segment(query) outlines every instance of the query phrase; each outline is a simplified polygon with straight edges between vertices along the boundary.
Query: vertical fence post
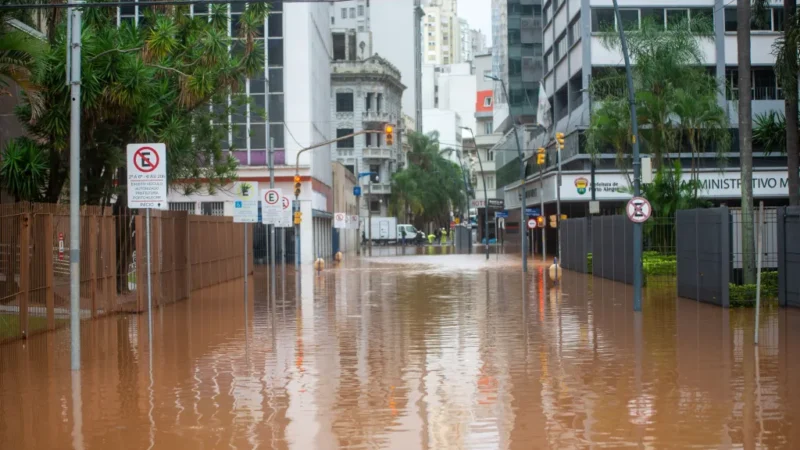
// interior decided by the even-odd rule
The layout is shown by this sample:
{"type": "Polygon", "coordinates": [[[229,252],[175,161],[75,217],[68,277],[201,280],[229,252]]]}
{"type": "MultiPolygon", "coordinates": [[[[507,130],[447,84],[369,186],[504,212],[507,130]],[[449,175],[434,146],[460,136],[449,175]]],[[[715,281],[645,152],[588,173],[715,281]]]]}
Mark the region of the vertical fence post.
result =
{"type": "Polygon", "coordinates": [[[28,332],[28,309],[30,286],[30,238],[32,223],[31,214],[24,214],[20,216],[20,234],[19,249],[20,253],[19,284],[18,298],[19,310],[19,329],[23,338],[27,338],[28,332]]]}
{"type": "MultiPolygon", "coordinates": [[[[103,241],[104,255],[104,286],[106,297],[106,307],[109,312],[114,312],[116,303],[116,257],[117,251],[115,231],[115,218],[106,214],[103,218],[104,224],[104,237],[103,241]]],[[[127,279],[125,285],[127,288],[127,279]]]]}
{"type": "Polygon", "coordinates": [[[86,223],[88,227],[87,239],[88,249],[88,259],[89,269],[88,271],[90,283],[91,313],[92,318],[97,318],[97,246],[99,217],[92,215],[88,215],[86,223]]]}
{"type": "Polygon", "coordinates": [[[54,305],[54,297],[53,244],[54,240],[53,233],[53,218],[52,214],[42,214],[43,224],[43,243],[45,251],[44,265],[45,277],[45,299],[46,311],[47,329],[51,330],[55,329],[54,305]]]}
{"type": "Polygon", "coordinates": [[[185,254],[186,272],[185,282],[186,286],[186,295],[191,296],[193,287],[192,276],[192,246],[190,245],[191,241],[192,220],[191,216],[187,213],[186,222],[186,228],[182,232],[180,238],[185,240],[186,256],[185,254]]]}

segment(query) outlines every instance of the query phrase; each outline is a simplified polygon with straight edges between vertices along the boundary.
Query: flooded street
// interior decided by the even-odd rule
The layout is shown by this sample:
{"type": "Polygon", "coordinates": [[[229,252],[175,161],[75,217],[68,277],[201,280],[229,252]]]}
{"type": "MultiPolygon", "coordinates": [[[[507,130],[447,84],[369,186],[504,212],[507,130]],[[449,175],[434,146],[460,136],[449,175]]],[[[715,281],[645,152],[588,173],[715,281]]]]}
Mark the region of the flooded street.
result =
{"type": "Polygon", "coordinates": [[[727,310],[676,298],[670,291],[646,292],[643,314],[633,314],[631,286],[565,271],[561,285],[553,287],[541,263],[531,263],[527,277],[521,274],[518,256],[434,254],[398,256],[395,249],[375,249],[373,257],[330,266],[319,276],[308,265],[297,275],[289,265],[283,278],[279,267],[275,301],[269,301],[265,267],[258,266],[246,311],[241,282],[194,294],[193,298],[155,311],[152,352],[148,340],[147,315],[118,315],[82,324],[82,371],[70,372],[68,328],[0,346],[0,446],[4,449],[322,449],[355,448],[418,449],[673,448],[796,448],[800,445],[800,309],[763,309],[760,347],[753,346],[754,310],[727,310]]]}

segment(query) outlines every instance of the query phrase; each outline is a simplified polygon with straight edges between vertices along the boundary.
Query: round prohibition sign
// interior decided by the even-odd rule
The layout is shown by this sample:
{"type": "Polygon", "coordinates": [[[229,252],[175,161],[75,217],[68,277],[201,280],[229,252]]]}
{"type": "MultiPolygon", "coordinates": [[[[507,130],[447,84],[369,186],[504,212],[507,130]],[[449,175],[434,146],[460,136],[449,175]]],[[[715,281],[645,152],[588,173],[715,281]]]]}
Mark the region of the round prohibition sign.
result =
{"type": "Polygon", "coordinates": [[[529,229],[533,229],[537,228],[537,223],[535,218],[532,218],[527,221],[527,225],[529,229]]]}
{"type": "Polygon", "coordinates": [[[626,213],[630,221],[636,223],[644,223],[649,219],[652,213],[652,207],[649,201],[642,197],[633,197],[626,206],[626,213]]]}
{"type": "Polygon", "coordinates": [[[289,208],[290,206],[290,202],[289,198],[285,197],[283,197],[282,200],[282,208],[285,210],[289,208]]]}
{"type": "Polygon", "coordinates": [[[277,204],[280,199],[280,196],[277,191],[273,190],[268,190],[265,194],[265,202],[269,205],[273,205],[277,204]]]}
{"type": "Polygon", "coordinates": [[[154,171],[160,163],[160,158],[157,151],[150,147],[142,147],[137,149],[133,156],[133,163],[137,170],[144,173],[148,173],[154,171]]]}

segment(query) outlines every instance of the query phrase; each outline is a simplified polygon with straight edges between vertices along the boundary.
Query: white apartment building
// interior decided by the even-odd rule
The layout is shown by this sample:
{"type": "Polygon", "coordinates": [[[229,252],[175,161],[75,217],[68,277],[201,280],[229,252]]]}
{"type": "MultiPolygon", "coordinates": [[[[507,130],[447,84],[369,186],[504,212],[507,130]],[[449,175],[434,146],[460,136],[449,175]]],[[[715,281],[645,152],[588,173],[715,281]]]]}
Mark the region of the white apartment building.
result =
{"type": "Polygon", "coordinates": [[[424,65],[422,73],[422,97],[423,110],[430,109],[450,110],[458,113],[462,120],[462,125],[474,129],[475,125],[474,115],[475,111],[476,76],[473,72],[470,62],[460,64],[436,66],[432,65],[424,65]]]}
{"type": "Polygon", "coordinates": [[[478,29],[471,29],[468,22],[464,19],[459,19],[461,38],[461,48],[462,62],[472,62],[476,55],[487,53],[486,36],[478,29]]]}
{"type": "Polygon", "coordinates": [[[440,151],[449,148],[455,150],[449,154],[442,155],[457,163],[459,162],[459,156],[456,151],[460,152],[462,148],[462,137],[463,133],[461,116],[457,112],[449,110],[433,109],[423,109],[423,133],[427,134],[437,132],[439,141],[440,151]]]}
{"type": "MultiPolygon", "coordinates": [[[[611,0],[546,0],[543,7],[544,85],[553,110],[555,130],[566,134],[565,149],[561,152],[562,168],[565,174],[562,183],[562,209],[572,216],[583,215],[592,191],[585,186],[595,173],[598,188],[595,192],[597,200],[613,208],[625,201],[625,195],[603,186],[627,185],[625,176],[616,168],[612,152],[600,154],[594,167],[583,142],[583,132],[589,125],[592,112],[588,89],[593,75],[610,67],[623,68],[624,62],[619,50],[605,48],[598,33],[616,24],[611,0]]],[[[728,0],[674,0],[655,2],[640,0],[620,1],[622,20],[639,27],[643,17],[654,18],[666,27],[673,21],[703,17],[710,18],[714,27],[713,39],[700,42],[705,67],[721,81],[732,88],[719,92],[718,103],[729,112],[731,133],[734,137],[725,169],[717,168],[718,160],[714,155],[707,155],[700,159],[700,180],[722,188],[703,191],[707,198],[735,206],[741,196],[738,183],[717,183],[721,179],[740,179],[738,157],[736,83],[738,76],[736,5],[728,0]]],[[[783,25],[782,1],[772,0],[763,25],[753,22],[751,34],[751,50],[753,93],[752,111],[754,116],[773,110],[784,111],[783,94],[773,71],[775,60],[771,46],[782,35],[783,25]]],[[[768,156],[760,148],[754,148],[755,186],[776,185],[776,189],[754,188],[754,197],[779,202],[788,196],[784,183],[787,176],[785,157],[774,152],[768,156]],[[762,177],[769,182],[759,182],[762,177]]],[[[545,136],[539,136],[526,144],[533,148],[548,146],[548,166],[543,176],[545,185],[540,189],[539,173],[532,169],[528,182],[526,205],[538,205],[543,199],[548,213],[555,202],[555,149],[545,136]]],[[[519,181],[506,185],[506,207],[519,205],[519,181]]]]}
{"type": "MultiPolygon", "coordinates": [[[[231,154],[239,160],[238,176],[240,181],[258,182],[261,189],[269,186],[268,145],[272,142],[275,167],[275,186],[287,194],[292,193],[296,162],[302,181],[300,208],[304,218],[300,228],[302,242],[300,259],[304,263],[311,262],[315,256],[331,257],[332,197],[331,149],[328,145],[304,153],[298,158],[298,153],[302,148],[329,140],[336,132],[330,128],[330,64],[332,49],[330,26],[330,3],[275,3],[266,21],[264,35],[265,65],[262,77],[247,80],[244,95],[256,106],[268,110],[264,117],[251,107],[231,116],[231,132],[226,144],[235,150],[231,154]]],[[[233,191],[232,186],[212,193],[202,191],[188,196],[174,190],[169,192],[169,205],[171,209],[188,211],[194,214],[224,215],[232,213],[233,191]]],[[[132,5],[120,9],[120,20],[138,20],[142,14],[132,5]]],[[[244,8],[244,4],[229,4],[229,11],[232,25],[237,22],[244,8]]],[[[208,15],[208,5],[197,4],[190,7],[190,15],[208,15]]],[[[288,243],[292,242],[295,230],[287,229],[286,238],[288,243]]],[[[290,259],[294,257],[294,246],[287,245],[290,259]]]]}
{"type": "Polygon", "coordinates": [[[333,60],[331,64],[331,80],[330,121],[337,137],[341,137],[364,130],[376,131],[337,142],[333,154],[335,159],[343,164],[351,173],[372,172],[373,176],[360,178],[363,198],[359,215],[364,218],[371,212],[373,216],[388,216],[388,205],[391,192],[391,178],[404,160],[401,148],[401,100],[405,86],[401,83],[399,70],[380,55],[374,55],[363,60],[333,60]],[[388,145],[383,130],[386,123],[395,124],[394,143],[388,145]]]}
{"type": "Polygon", "coordinates": [[[424,16],[422,26],[422,40],[423,64],[447,65],[460,63],[464,61],[462,54],[462,43],[461,22],[458,17],[456,0],[426,0],[424,8],[424,16]]]}

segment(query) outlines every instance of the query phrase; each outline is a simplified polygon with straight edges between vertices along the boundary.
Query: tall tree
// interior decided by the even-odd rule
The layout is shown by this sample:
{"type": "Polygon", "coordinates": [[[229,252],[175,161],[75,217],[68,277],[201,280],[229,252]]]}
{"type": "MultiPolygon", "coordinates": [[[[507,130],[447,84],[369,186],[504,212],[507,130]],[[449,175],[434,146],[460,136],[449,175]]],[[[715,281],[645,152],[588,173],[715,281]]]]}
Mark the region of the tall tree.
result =
{"type": "Polygon", "coordinates": [[[752,113],[751,70],[751,0],[737,0],[737,39],[738,61],[738,124],[739,146],[741,173],[742,240],[743,264],[743,282],[749,284],[755,282],[756,278],[754,233],[753,196],[752,113]]]}

